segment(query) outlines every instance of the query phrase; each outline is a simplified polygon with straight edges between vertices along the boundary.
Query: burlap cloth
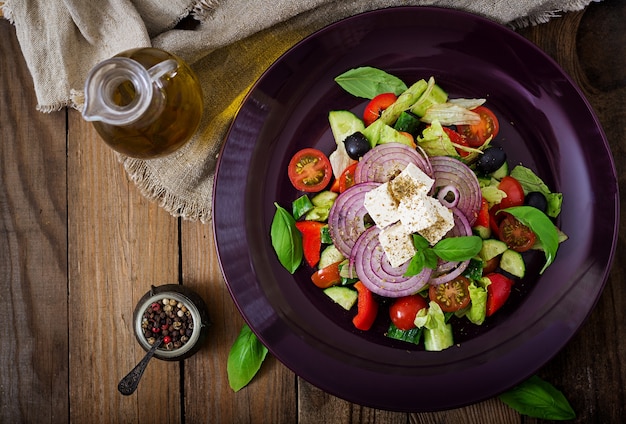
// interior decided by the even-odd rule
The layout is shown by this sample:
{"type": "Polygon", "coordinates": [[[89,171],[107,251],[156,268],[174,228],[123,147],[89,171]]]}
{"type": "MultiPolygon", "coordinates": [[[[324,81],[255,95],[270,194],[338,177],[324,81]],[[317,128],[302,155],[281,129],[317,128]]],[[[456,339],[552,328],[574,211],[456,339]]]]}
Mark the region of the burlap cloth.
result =
{"type": "Polygon", "coordinates": [[[544,22],[565,12],[579,10],[587,6],[592,0],[403,0],[149,0],[8,0],[2,7],[3,15],[14,24],[19,42],[34,82],[39,110],[46,112],[57,111],[67,106],[81,109],[82,89],[86,75],[93,65],[126,49],[152,45],[175,53],[190,63],[199,76],[203,86],[205,110],[199,130],[190,143],[169,157],[144,161],[118,156],[125,170],[144,196],[155,201],[173,215],[204,222],[210,222],[214,172],[220,147],[230,124],[249,89],[273,61],[304,37],[333,22],[364,11],[402,5],[430,5],[456,8],[474,13],[514,28],[544,22]],[[199,22],[195,25],[178,25],[186,17],[199,22]]]}

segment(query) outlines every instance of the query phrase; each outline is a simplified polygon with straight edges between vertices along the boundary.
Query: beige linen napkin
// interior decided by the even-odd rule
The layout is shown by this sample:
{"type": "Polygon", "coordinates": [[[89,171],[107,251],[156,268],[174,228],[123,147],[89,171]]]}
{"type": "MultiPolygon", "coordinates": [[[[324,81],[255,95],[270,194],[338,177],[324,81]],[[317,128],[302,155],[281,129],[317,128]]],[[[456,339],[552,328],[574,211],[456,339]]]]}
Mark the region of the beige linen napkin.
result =
{"type": "Polygon", "coordinates": [[[81,109],[82,89],[86,75],[93,65],[126,49],[152,45],[175,53],[189,62],[200,77],[204,94],[205,110],[199,130],[190,143],[174,154],[160,159],[140,160],[119,156],[124,168],[144,196],[157,202],[173,215],[204,222],[210,222],[213,179],[219,149],[230,124],[249,89],[273,61],[299,41],[324,26],[360,12],[401,5],[428,5],[457,8],[480,15],[502,24],[517,27],[544,22],[564,12],[583,9],[591,0],[403,0],[167,0],[107,0],[95,1],[73,0],[9,0],[0,6],[4,16],[14,24],[20,45],[33,79],[38,102],[38,109],[45,112],[55,111],[67,106],[81,109]],[[186,17],[197,23],[188,30],[189,25],[177,25],[186,17]]]}

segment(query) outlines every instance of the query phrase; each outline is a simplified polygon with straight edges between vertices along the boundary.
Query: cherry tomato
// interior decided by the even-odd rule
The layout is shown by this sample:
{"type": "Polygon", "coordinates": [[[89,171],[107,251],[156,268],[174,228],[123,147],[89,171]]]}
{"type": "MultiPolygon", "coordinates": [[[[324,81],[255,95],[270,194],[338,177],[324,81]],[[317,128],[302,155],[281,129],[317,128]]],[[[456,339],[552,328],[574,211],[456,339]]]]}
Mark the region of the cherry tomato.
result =
{"type": "Polygon", "coordinates": [[[289,164],[288,171],[288,175],[291,182],[296,189],[307,192],[317,192],[323,190],[328,184],[332,176],[332,168],[329,160],[323,152],[313,148],[306,148],[296,153],[292,158],[289,164]]]}
{"type": "Polygon", "coordinates": [[[495,257],[489,260],[483,264],[482,275],[485,276],[490,273],[494,272],[498,267],[500,263],[500,256],[495,256],[495,257]]]}
{"type": "Polygon", "coordinates": [[[417,314],[421,309],[428,307],[426,300],[421,295],[415,294],[417,295],[412,295],[398,298],[393,302],[389,309],[389,313],[391,320],[396,327],[401,330],[409,330],[415,327],[414,321],[417,314]]]}
{"type": "Polygon", "coordinates": [[[497,118],[491,110],[484,106],[478,106],[472,110],[480,115],[481,120],[478,124],[462,125],[457,126],[457,131],[465,137],[470,147],[479,147],[483,145],[487,139],[491,137],[495,138],[499,131],[499,123],[497,118]]]}
{"type": "Polygon", "coordinates": [[[509,176],[503,177],[498,185],[498,189],[504,191],[507,195],[499,204],[499,209],[504,209],[515,206],[520,206],[524,204],[524,192],[522,187],[518,180],[513,177],[509,176]]]}
{"type": "Polygon", "coordinates": [[[312,282],[319,288],[327,288],[340,282],[341,282],[341,277],[339,271],[339,266],[340,262],[336,262],[325,267],[315,272],[311,277],[312,282]]]}
{"type": "Polygon", "coordinates": [[[530,249],[534,244],[536,240],[536,235],[530,228],[523,224],[517,219],[513,215],[503,212],[499,213],[505,216],[499,225],[499,236],[500,240],[506,243],[507,247],[518,252],[524,252],[530,249]]]}
{"type": "Polygon", "coordinates": [[[513,280],[510,279],[499,273],[491,273],[485,276],[492,282],[487,287],[487,303],[486,316],[491,316],[498,310],[499,310],[509,297],[513,283],[513,280]]]}
{"type": "Polygon", "coordinates": [[[397,97],[394,93],[383,93],[376,96],[366,105],[363,116],[363,120],[366,126],[368,126],[378,119],[383,111],[396,101],[397,97]]]}
{"type": "MultiPolygon", "coordinates": [[[[465,147],[470,147],[465,137],[458,132],[451,129],[447,127],[442,127],[444,131],[450,139],[452,143],[465,147]]],[[[456,149],[459,155],[462,157],[468,156],[470,152],[460,149],[455,146],[456,149]]]]}
{"type": "Polygon", "coordinates": [[[438,303],[443,312],[454,312],[464,308],[469,304],[470,300],[469,287],[470,282],[465,276],[459,276],[450,281],[436,285],[431,285],[429,291],[429,299],[438,303]]]}
{"type": "Polygon", "coordinates": [[[346,168],[342,173],[338,180],[339,182],[339,193],[343,193],[347,189],[355,184],[354,175],[356,167],[359,163],[354,163],[346,168]]]}

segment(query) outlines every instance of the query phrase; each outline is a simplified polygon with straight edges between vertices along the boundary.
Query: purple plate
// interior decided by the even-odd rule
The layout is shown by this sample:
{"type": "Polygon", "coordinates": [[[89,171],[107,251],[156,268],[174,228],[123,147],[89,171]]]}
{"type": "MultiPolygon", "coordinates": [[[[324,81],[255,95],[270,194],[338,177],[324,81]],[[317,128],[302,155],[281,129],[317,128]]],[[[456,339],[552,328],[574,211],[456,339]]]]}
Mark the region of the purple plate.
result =
{"type": "Polygon", "coordinates": [[[533,374],[563,348],[587,318],[604,287],[615,250],[619,212],[618,191],[614,163],[601,126],[583,95],[555,62],[523,37],[508,29],[483,18],[455,10],[424,7],[400,7],[366,13],[338,22],[308,37],[286,53],[267,70],[249,93],[236,117],[223,147],[215,179],[213,225],[222,271],[231,294],[246,321],[274,356],[304,379],[333,395],[370,407],[401,411],[431,411],[458,407],[493,397],[533,374]],[[302,147],[316,147],[330,154],[334,145],[327,119],[329,110],[350,109],[360,114],[367,102],[345,93],[333,79],[348,69],[361,66],[377,67],[402,78],[407,84],[432,76],[453,97],[485,97],[502,124],[498,142],[505,149],[512,164],[521,163],[537,172],[553,190],[564,193],[563,211],[557,223],[570,237],[560,248],[555,262],[539,277],[543,255],[530,255],[526,278],[516,284],[513,295],[503,309],[480,326],[455,327],[455,346],[441,352],[426,352],[422,348],[386,338],[383,334],[388,322],[382,316],[368,333],[354,329],[350,320],[355,312],[344,312],[310,282],[311,270],[303,265],[293,276],[281,266],[272,248],[269,233],[276,202],[288,208],[299,193],[290,185],[286,169],[291,156],[302,147]]]}

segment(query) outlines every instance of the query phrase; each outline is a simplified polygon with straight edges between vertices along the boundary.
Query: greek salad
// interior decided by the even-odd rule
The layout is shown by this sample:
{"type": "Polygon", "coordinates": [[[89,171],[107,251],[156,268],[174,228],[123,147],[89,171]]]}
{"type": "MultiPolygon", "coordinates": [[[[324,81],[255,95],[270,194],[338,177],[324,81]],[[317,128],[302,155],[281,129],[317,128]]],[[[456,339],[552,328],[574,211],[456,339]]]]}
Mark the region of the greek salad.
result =
{"type": "Polygon", "coordinates": [[[308,147],[294,154],[286,171],[289,180],[301,194],[289,206],[275,203],[276,209],[270,232],[273,247],[281,264],[292,274],[301,266],[311,270],[311,283],[320,288],[337,307],[353,312],[352,324],[358,331],[368,331],[379,316],[384,314],[389,323],[385,336],[419,345],[430,351],[439,351],[455,345],[450,317],[454,316],[475,325],[481,325],[505,305],[516,282],[526,276],[525,251],[542,250],[545,260],[541,273],[554,261],[559,245],[568,238],[555,224],[561,210],[562,195],[551,191],[534,171],[522,165],[510,167],[506,153],[506,142],[498,138],[499,120],[483,99],[452,98],[432,78],[422,79],[408,86],[399,78],[377,68],[362,67],[349,70],[334,80],[352,95],[369,100],[361,117],[348,110],[329,111],[329,124],[337,146],[331,153],[308,147]]]}

